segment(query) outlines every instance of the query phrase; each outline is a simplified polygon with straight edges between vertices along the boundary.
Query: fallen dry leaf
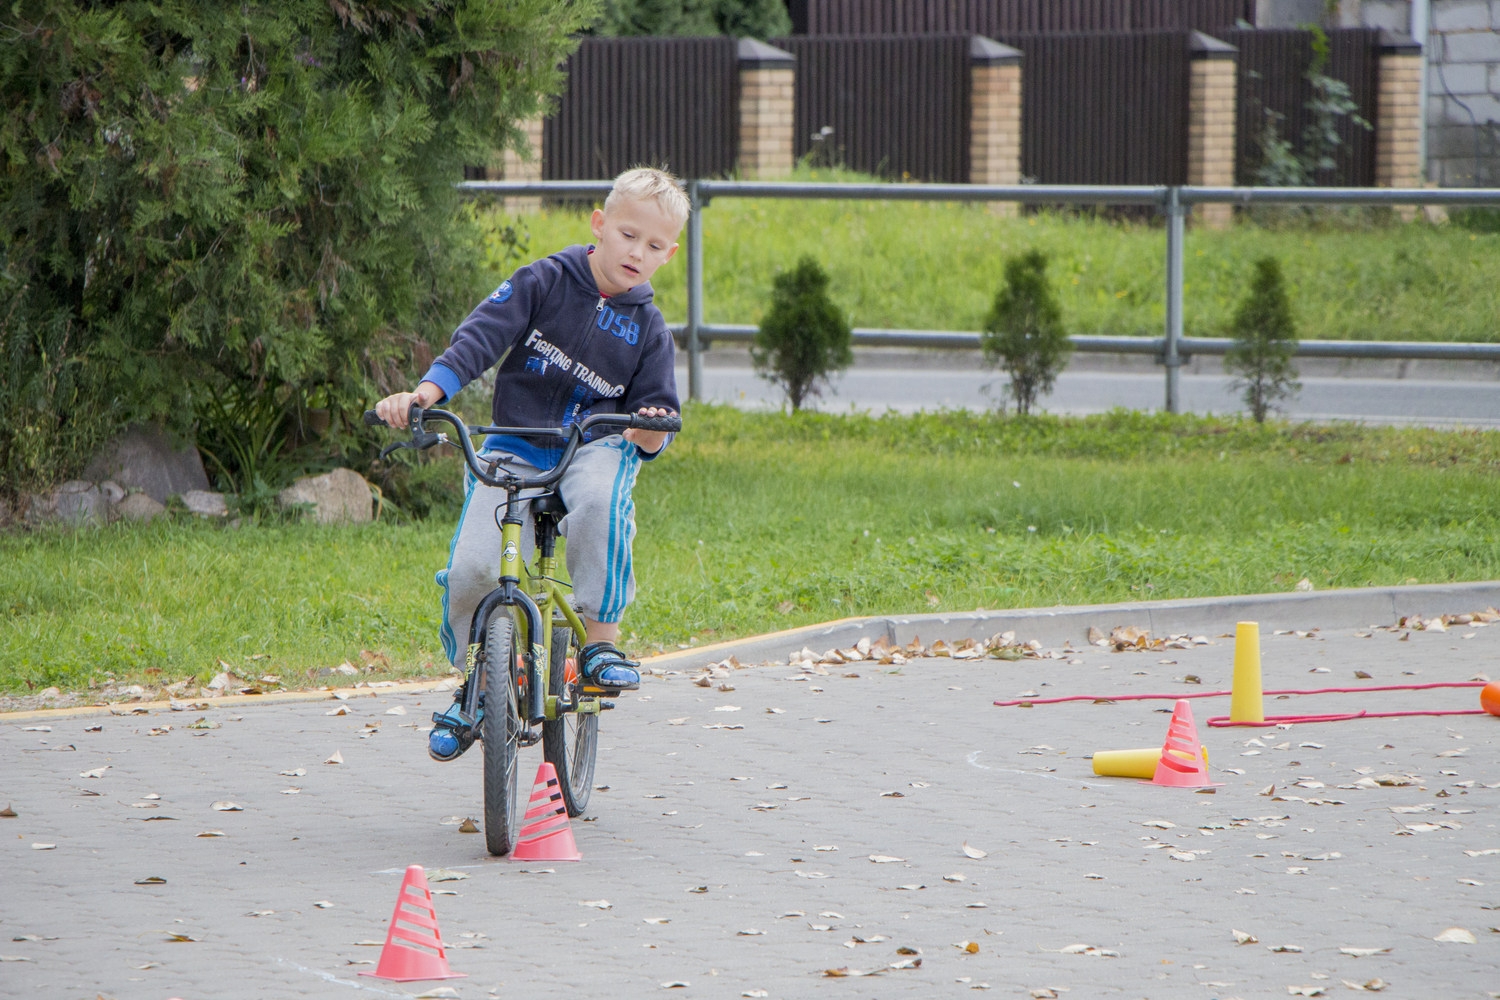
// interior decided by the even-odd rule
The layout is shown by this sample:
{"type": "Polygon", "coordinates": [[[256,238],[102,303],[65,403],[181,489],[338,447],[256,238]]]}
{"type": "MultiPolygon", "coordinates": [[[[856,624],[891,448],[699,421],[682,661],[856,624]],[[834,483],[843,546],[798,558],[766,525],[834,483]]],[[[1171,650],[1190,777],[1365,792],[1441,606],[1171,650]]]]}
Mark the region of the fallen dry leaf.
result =
{"type": "Polygon", "coordinates": [[[465,818],[458,827],[458,832],[463,833],[479,833],[480,829],[474,819],[470,818],[465,818]]]}

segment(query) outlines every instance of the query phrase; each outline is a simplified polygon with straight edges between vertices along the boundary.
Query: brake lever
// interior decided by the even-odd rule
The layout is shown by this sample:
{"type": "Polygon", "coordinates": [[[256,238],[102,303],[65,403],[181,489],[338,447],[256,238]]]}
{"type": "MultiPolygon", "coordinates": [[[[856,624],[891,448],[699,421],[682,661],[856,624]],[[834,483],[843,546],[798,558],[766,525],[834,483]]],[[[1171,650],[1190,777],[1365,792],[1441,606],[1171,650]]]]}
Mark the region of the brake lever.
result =
{"type": "Polygon", "coordinates": [[[415,431],[411,439],[393,443],[382,448],[379,454],[379,460],[383,461],[396,450],[405,449],[422,450],[447,441],[446,435],[441,432],[424,431],[415,431]]]}

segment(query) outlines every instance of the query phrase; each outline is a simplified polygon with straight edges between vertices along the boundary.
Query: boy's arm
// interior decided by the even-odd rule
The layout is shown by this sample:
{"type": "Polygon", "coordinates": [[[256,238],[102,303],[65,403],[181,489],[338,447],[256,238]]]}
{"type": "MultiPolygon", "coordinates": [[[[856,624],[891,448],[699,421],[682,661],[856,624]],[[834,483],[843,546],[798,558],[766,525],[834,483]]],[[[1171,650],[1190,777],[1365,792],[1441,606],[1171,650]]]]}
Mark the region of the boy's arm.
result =
{"type": "Polygon", "coordinates": [[[456,395],[463,387],[496,364],[530,328],[533,315],[560,273],[560,266],[545,258],[519,269],[474,309],[452,335],[449,346],[437,357],[423,377],[417,392],[424,394],[423,406],[430,406],[456,395]]]}
{"type": "MultiPolygon", "coordinates": [[[[650,324],[646,342],[648,346],[643,352],[625,401],[624,411],[653,416],[675,415],[680,411],[675,379],[675,344],[658,311],[650,324]]],[[[636,445],[642,458],[648,460],[658,456],[674,436],[665,432],[632,428],[622,432],[625,439],[636,445]]]]}

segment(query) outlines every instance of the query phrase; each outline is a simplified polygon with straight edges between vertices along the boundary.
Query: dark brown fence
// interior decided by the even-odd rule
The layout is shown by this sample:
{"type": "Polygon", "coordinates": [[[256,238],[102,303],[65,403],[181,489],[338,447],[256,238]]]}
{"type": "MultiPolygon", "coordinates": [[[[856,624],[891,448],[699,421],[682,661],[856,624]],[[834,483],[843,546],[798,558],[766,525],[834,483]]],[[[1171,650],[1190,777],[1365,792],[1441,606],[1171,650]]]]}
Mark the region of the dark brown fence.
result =
{"type": "Polygon", "coordinates": [[[1022,175],[1044,184],[1186,184],[1190,34],[1184,31],[1119,34],[1090,33],[1035,35],[1002,33],[996,40],[1022,50],[1022,175]]]}
{"type": "Polygon", "coordinates": [[[585,39],[566,65],[568,84],[556,111],[544,121],[543,179],[590,179],[611,177],[639,163],[663,166],[684,177],[713,177],[727,174],[735,168],[738,143],[738,71],[736,42],[731,38],[642,38],[585,39]]]}
{"type": "MultiPolygon", "coordinates": [[[[1277,124],[1279,135],[1300,151],[1303,147],[1303,134],[1314,116],[1305,106],[1314,94],[1306,75],[1313,57],[1313,33],[1289,29],[1228,31],[1220,37],[1239,48],[1236,138],[1236,180],[1243,185],[1253,183],[1256,169],[1263,162],[1260,144],[1268,110],[1284,116],[1277,124]]],[[[1340,29],[1329,31],[1330,53],[1324,73],[1348,84],[1359,115],[1373,125],[1377,114],[1379,41],[1378,29],[1340,29]]],[[[1373,133],[1346,117],[1338,131],[1341,140],[1333,170],[1321,171],[1314,180],[1318,185],[1374,186],[1375,180],[1375,146],[1373,133]]]]}
{"type": "Polygon", "coordinates": [[[801,37],[773,40],[771,44],[791,52],[796,59],[793,152],[799,159],[817,148],[819,156],[853,169],[886,177],[962,183],[969,181],[970,102],[970,35],[951,34],[918,36],[801,37]]]}
{"type": "Polygon", "coordinates": [[[908,34],[938,32],[975,33],[998,39],[1003,34],[1070,31],[1123,31],[1189,28],[1213,33],[1234,27],[1240,20],[1253,24],[1255,0],[792,0],[789,6],[796,32],[811,35],[844,34],[908,34]]]}

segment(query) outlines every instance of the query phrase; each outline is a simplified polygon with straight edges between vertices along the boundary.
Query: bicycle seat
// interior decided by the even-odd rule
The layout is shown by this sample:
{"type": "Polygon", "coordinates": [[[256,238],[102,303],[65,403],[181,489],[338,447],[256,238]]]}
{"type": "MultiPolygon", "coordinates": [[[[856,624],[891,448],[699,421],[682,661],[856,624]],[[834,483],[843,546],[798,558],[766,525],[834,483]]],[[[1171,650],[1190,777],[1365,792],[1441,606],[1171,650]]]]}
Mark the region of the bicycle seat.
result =
{"type": "Polygon", "coordinates": [[[550,514],[560,518],[568,513],[567,507],[559,493],[554,491],[534,498],[530,502],[530,509],[533,515],[550,514]]]}

